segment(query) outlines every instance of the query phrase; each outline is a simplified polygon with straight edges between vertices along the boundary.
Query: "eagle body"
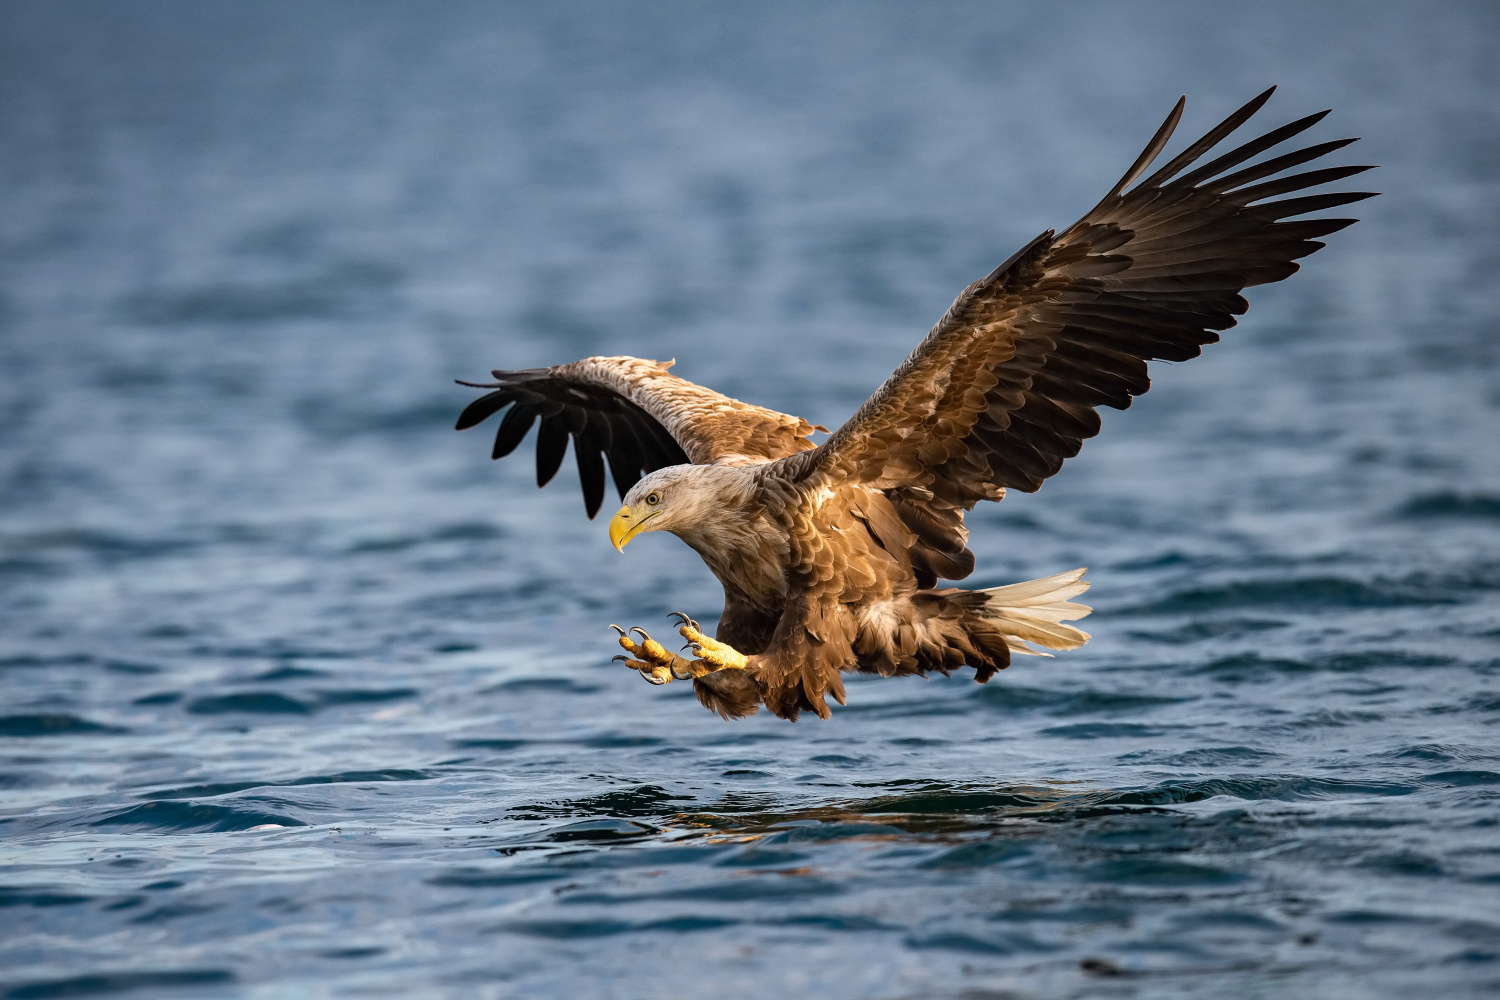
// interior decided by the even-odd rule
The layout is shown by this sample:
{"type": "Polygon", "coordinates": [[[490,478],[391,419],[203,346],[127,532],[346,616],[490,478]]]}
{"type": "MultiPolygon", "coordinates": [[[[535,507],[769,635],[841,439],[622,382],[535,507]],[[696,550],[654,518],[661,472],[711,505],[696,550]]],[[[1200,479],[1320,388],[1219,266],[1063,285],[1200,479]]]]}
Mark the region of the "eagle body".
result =
{"type": "MultiPolygon", "coordinates": [[[[826,717],[828,694],[843,703],[841,671],[851,669],[888,676],[948,671],[968,663],[982,681],[1009,664],[1011,648],[1002,630],[988,614],[984,592],[933,588],[934,578],[920,576],[912,557],[921,540],[902,520],[897,507],[882,491],[856,484],[816,488],[789,478],[771,462],[753,466],[673,466],[643,478],[625,496],[627,510],[655,493],[663,510],[651,529],[672,531],[699,554],[724,587],[725,603],[715,638],[746,655],[748,676],[761,680],[755,687],[744,684],[746,674],[719,671],[694,679],[700,701],[729,718],[751,713],[763,702],[788,718],[808,708],[826,717]]],[[[1065,626],[1069,638],[1088,638],[1065,626]]]]}
{"type": "Polygon", "coordinates": [[[700,702],[729,719],[768,709],[793,721],[806,709],[828,718],[827,698],[844,703],[843,671],[905,676],[973,667],[981,684],[1009,665],[1012,655],[1076,648],[1090,637],[1070,624],[1091,610],[1070,600],[1087,589],[1082,569],[986,591],[937,586],[940,580],[962,580],[975,569],[963,515],[979,502],[1001,500],[1009,488],[1033,492],[1099,430],[1098,405],[1125,408],[1149,388],[1146,361],[1194,358],[1247,308],[1241,289],[1288,277],[1325,236],[1356,220],[1297,217],[1372,196],[1365,192],[1323,192],[1273,200],[1370,169],[1362,166],[1285,172],[1353,142],[1337,139],[1244,164],[1318,122],[1327,112],[1289,123],[1200,165],[1196,161],[1258,111],[1273,91],[1266,91],[1143,180],[1182,116],[1182,100],[1128,172],[1095,208],[1061,234],[1048,230],[963,292],[903,364],[845,424],[819,445],[809,438],[817,428],[804,419],[734,400],[672,374],[668,363],[630,357],[595,357],[550,368],[493,372],[491,391],[466,407],[457,428],[472,427],[503,409],[492,457],[513,452],[537,421],[537,484],[553,478],[571,440],[589,517],[603,504],[606,460],[624,504],[608,527],[617,549],[645,531],[670,530],[699,554],[724,587],[725,606],[712,639],[684,614],[679,631],[694,648],[692,660],[669,652],[640,629],[619,633],[627,664],[655,683],[691,678],[700,702]]]}

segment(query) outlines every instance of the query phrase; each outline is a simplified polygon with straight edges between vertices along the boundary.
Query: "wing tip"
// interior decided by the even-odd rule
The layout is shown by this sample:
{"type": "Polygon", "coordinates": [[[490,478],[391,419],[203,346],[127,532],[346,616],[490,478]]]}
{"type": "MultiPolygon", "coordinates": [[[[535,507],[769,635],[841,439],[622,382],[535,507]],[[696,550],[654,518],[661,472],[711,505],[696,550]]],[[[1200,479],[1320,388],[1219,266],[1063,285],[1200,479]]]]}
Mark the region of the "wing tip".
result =
{"type": "Polygon", "coordinates": [[[1160,154],[1174,133],[1185,109],[1186,94],[1180,96],[1172,110],[1132,166],[1121,178],[1101,202],[1101,205],[1118,196],[1145,172],[1160,154]]]}

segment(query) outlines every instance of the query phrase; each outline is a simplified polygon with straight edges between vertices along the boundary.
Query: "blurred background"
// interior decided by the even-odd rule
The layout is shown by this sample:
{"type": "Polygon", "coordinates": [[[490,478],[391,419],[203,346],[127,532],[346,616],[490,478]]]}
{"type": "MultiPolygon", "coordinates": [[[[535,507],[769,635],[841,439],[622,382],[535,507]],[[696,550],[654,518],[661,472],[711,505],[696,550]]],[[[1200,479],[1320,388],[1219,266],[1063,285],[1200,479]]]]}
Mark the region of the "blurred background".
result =
{"type": "Polygon", "coordinates": [[[906,4],[102,3],[12,1],[0,9],[0,965],[8,998],[183,990],[198,995],[996,996],[1201,995],[1204,988],[1305,995],[1484,995],[1495,987],[1496,661],[1500,268],[1500,14],[1492,4],[906,4]],[[982,690],[964,680],[857,682],[831,723],[718,722],[677,686],[653,690],[611,664],[610,621],[656,628],[677,608],[712,622],[721,594],[698,557],[665,535],[616,555],[583,507],[572,465],[537,492],[528,445],[491,464],[487,431],[450,431],[472,392],[451,380],[611,353],[677,360],[681,376],[835,428],[887,376],[962,288],[1045,228],[1067,226],[1108,190],[1184,92],[1179,148],[1271,83],[1281,88],[1247,132],[1334,107],[1309,140],[1364,136],[1340,161],[1382,166],[1344,186],[1384,191],[1286,283],[1250,290],[1251,313],[1200,360],[1156,367],[1157,385],[1040,491],[974,512],[977,587],[1092,566],[1095,642],[1056,661],[1025,661],[982,690]]]}

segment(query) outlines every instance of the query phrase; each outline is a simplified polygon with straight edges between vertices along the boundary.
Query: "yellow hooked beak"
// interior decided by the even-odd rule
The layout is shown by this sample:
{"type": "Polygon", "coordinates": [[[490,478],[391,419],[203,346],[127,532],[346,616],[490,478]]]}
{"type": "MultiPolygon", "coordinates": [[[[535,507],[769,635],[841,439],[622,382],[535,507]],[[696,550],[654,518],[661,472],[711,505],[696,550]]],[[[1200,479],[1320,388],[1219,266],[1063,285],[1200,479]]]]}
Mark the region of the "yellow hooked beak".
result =
{"type": "Polygon", "coordinates": [[[621,552],[630,539],[642,531],[646,523],[655,517],[661,511],[652,511],[642,518],[637,518],[629,506],[623,506],[612,518],[608,527],[609,537],[615,548],[621,552]]]}

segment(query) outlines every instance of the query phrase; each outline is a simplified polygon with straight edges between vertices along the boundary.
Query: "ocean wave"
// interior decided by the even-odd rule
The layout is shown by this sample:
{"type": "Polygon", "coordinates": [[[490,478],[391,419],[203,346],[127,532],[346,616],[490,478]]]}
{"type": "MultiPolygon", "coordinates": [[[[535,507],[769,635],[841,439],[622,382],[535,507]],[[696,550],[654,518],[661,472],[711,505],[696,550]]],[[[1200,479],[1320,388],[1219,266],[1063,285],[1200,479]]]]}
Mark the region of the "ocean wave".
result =
{"type": "Polygon", "coordinates": [[[1420,780],[1424,783],[1455,787],[1483,786],[1500,784],[1500,773],[1486,770],[1451,770],[1424,775],[1420,780]]]}
{"type": "Polygon", "coordinates": [[[1174,592],[1156,601],[1120,609],[1113,613],[1124,615],[1169,615],[1192,614],[1246,607],[1265,607],[1326,609],[1331,608],[1371,609],[1448,604],[1457,602],[1455,598],[1418,585],[1418,581],[1390,583],[1369,583],[1342,577],[1318,577],[1248,580],[1207,587],[1197,587],[1174,592]]]}
{"type": "Polygon", "coordinates": [[[1296,659],[1264,656],[1253,652],[1221,657],[1202,664],[1187,664],[1177,669],[1184,673],[1211,677],[1216,680],[1232,683],[1261,680],[1278,675],[1298,675],[1322,672],[1359,673],[1374,669],[1397,668],[1439,668],[1465,664],[1455,657],[1430,655],[1399,650],[1367,650],[1363,651],[1330,654],[1306,659],[1296,659]]]}
{"type": "Polygon", "coordinates": [[[1159,758],[1159,763],[1170,766],[1185,767],[1210,767],[1236,763],[1246,763],[1276,759],[1284,755],[1278,753],[1246,746],[1198,748],[1167,755],[1159,758]]]}
{"type": "Polygon", "coordinates": [[[1126,692],[1089,689],[1071,691],[1028,687],[1006,683],[1005,677],[977,688],[967,699],[992,707],[1011,710],[1043,709],[1048,715],[1063,716],[1134,712],[1195,700],[1195,696],[1174,697],[1126,692]]]}
{"type": "Polygon", "coordinates": [[[186,710],[194,714],[213,715],[235,713],[264,714],[311,714],[315,707],[276,692],[238,692],[232,694],[199,698],[189,703],[186,710]]]}
{"type": "Polygon", "coordinates": [[[1462,494],[1451,492],[1436,492],[1414,497],[1402,505],[1396,512],[1399,517],[1413,519],[1454,518],[1487,520],[1500,519],[1500,497],[1482,493],[1462,494]]]}
{"type": "Polygon", "coordinates": [[[1090,881],[1156,887],[1216,887],[1232,885],[1245,881],[1247,875],[1217,867],[1183,861],[1157,858],[1121,858],[1100,863],[1087,870],[1086,876],[1090,881]]]}
{"type": "Polygon", "coordinates": [[[23,906],[38,907],[71,906],[91,901],[92,897],[67,888],[56,888],[44,886],[0,886],[0,908],[23,906]]]}
{"type": "Polygon", "coordinates": [[[423,770],[388,768],[389,769],[356,770],[304,777],[286,781],[266,780],[250,780],[192,785],[159,790],[140,794],[140,798],[150,800],[167,800],[215,797],[259,787],[296,787],[312,785],[347,783],[396,782],[429,780],[438,776],[437,772],[423,770]]]}
{"type": "Polygon", "coordinates": [[[351,261],[327,268],[320,277],[257,283],[221,283],[179,290],[157,290],[140,292],[119,303],[122,315],[135,323],[154,326],[196,326],[204,324],[252,324],[307,319],[325,319],[356,314],[375,297],[382,300],[402,279],[402,270],[385,263],[351,261]]]}
{"type": "Polygon", "coordinates": [[[1130,636],[1137,639],[1175,645],[1186,644],[1213,639],[1231,639],[1266,631],[1289,627],[1289,622],[1266,619],[1232,619],[1216,621],[1193,621],[1176,629],[1155,632],[1133,631],[1130,636]]]}
{"type": "Polygon", "coordinates": [[[572,940],[640,933],[671,934],[715,930],[739,924],[737,919],[710,917],[682,916],[646,922],[632,922],[613,920],[536,920],[506,923],[486,930],[490,932],[500,931],[523,936],[565,940],[572,940]]]}
{"type": "Polygon", "coordinates": [[[231,832],[246,831],[259,826],[299,827],[308,825],[293,817],[241,807],[167,800],[147,802],[94,821],[93,826],[127,827],[168,832],[231,832]]]}
{"type": "Polygon", "coordinates": [[[533,866],[522,868],[512,865],[499,869],[468,867],[452,869],[424,880],[429,885],[456,888],[500,888],[518,885],[528,885],[544,881],[554,881],[568,876],[568,872],[564,870],[533,866]]]}
{"type": "Polygon", "coordinates": [[[14,986],[5,995],[6,1000],[60,1000],[64,998],[98,996],[150,990],[180,989],[198,986],[219,986],[235,983],[236,977],[232,971],[221,969],[177,969],[171,970],[126,971],[93,974],[55,979],[36,980],[14,986]]]}
{"type": "Polygon", "coordinates": [[[33,737],[90,734],[110,735],[127,733],[129,729],[99,723],[67,713],[37,713],[0,716],[0,736],[19,737],[33,737]]]}
{"type": "Polygon", "coordinates": [[[1049,727],[1039,731],[1039,735],[1073,739],[1130,738],[1141,738],[1162,736],[1170,730],[1185,728],[1180,726],[1157,726],[1135,723],[1079,723],[1063,726],[1049,727]]]}
{"type": "Polygon", "coordinates": [[[938,949],[979,955],[1000,956],[1033,953],[1045,953],[1060,950],[1060,946],[1045,944],[1027,936],[1018,934],[981,936],[967,933],[949,932],[933,934],[908,936],[903,943],[905,947],[920,950],[938,949]]]}
{"type": "MultiPolygon", "coordinates": [[[[789,829],[791,824],[812,824],[794,828],[794,838],[864,836],[882,833],[977,829],[1007,817],[1065,821],[1120,812],[1149,811],[1222,797],[1250,801],[1291,801],[1406,796],[1418,791],[1418,786],[1402,782],[1255,774],[1197,778],[1177,778],[1138,788],[1077,790],[1064,786],[989,786],[913,781],[892,783],[919,785],[913,791],[855,799],[835,799],[823,804],[780,810],[761,806],[743,811],[729,810],[718,802],[702,810],[676,814],[675,819],[723,831],[764,832],[789,829]]],[[[673,816],[664,810],[655,817],[663,822],[673,816]]]]}
{"type": "Polygon", "coordinates": [[[314,692],[320,707],[356,704],[378,703],[395,700],[402,700],[415,697],[420,693],[415,689],[403,687],[388,689],[342,689],[318,690],[314,692]]]}
{"type": "Polygon", "coordinates": [[[676,811],[673,803],[692,801],[691,797],[672,794],[660,786],[646,784],[627,789],[621,789],[573,800],[542,802],[520,807],[512,815],[559,816],[579,816],[604,815],[627,818],[645,818],[658,817],[676,811]]]}

